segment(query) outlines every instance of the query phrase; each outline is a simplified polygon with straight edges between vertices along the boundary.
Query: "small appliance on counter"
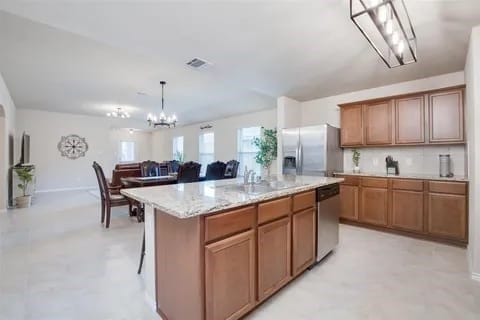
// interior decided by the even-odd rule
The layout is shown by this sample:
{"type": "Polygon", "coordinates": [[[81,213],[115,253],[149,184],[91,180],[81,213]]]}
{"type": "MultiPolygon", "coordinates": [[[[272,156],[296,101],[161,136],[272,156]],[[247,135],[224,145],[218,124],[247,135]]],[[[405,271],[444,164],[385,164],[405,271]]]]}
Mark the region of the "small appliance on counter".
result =
{"type": "Polygon", "coordinates": [[[439,171],[440,177],[453,177],[454,175],[451,171],[451,161],[450,154],[440,154],[439,157],[439,171]]]}
{"type": "Polygon", "coordinates": [[[386,162],[386,167],[387,175],[399,175],[399,168],[398,161],[394,161],[392,157],[391,156],[387,156],[385,160],[386,162]]]}

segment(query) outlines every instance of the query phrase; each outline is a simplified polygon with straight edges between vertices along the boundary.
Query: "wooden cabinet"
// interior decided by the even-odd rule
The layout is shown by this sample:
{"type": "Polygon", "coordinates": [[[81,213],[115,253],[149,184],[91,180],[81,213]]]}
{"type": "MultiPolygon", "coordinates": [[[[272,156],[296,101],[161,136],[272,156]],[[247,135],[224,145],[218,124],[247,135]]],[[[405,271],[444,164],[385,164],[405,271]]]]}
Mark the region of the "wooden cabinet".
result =
{"type": "Polygon", "coordinates": [[[272,222],[258,228],[258,297],[259,301],[263,300],[285,285],[290,280],[291,274],[291,233],[290,216],[277,221],[272,222]]]}
{"type": "Polygon", "coordinates": [[[425,98],[423,94],[418,96],[415,96],[397,99],[395,101],[395,144],[423,144],[425,141],[425,98]]]}
{"type": "Polygon", "coordinates": [[[311,208],[304,211],[294,214],[292,218],[293,224],[292,240],[293,252],[292,264],[293,266],[293,275],[295,276],[299,274],[314,263],[316,258],[316,215],[315,208],[311,208]]]}
{"type": "Polygon", "coordinates": [[[243,315],[252,309],[255,305],[255,248],[256,244],[254,230],[245,232],[205,246],[205,287],[206,319],[211,320],[238,319],[243,315]]]}
{"type": "Polygon", "coordinates": [[[340,105],[341,119],[341,146],[346,147],[357,147],[380,146],[440,144],[458,144],[465,143],[464,130],[464,108],[463,101],[464,87],[456,87],[440,90],[420,92],[407,95],[387,97],[373,100],[350,103],[340,105]]]}
{"type": "Polygon", "coordinates": [[[409,231],[422,232],[424,228],[424,192],[399,190],[392,190],[392,209],[391,224],[393,228],[409,231]]]}
{"type": "Polygon", "coordinates": [[[340,217],[345,219],[357,221],[359,217],[358,216],[358,186],[346,185],[340,185],[340,217]]]}
{"type": "Polygon", "coordinates": [[[388,198],[387,179],[362,178],[361,198],[360,203],[361,203],[360,216],[359,221],[377,225],[384,226],[388,226],[388,198]]]}
{"type": "Polygon", "coordinates": [[[457,89],[455,90],[445,91],[429,94],[429,109],[430,131],[430,142],[433,143],[463,142],[464,140],[463,89],[457,89]]]}
{"type": "Polygon", "coordinates": [[[392,143],[392,122],[391,105],[389,101],[384,101],[365,105],[364,107],[365,141],[366,145],[384,145],[392,143]]]}
{"type": "Polygon", "coordinates": [[[364,144],[363,112],[363,108],[361,104],[359,105],[352,105],[341,107],[341,146],[356,146],[364,144]]]}
{"type": "Polygon", "coordinates": [[[467,187],[465,183],[445,182],[429,182],[428,207],[428,233],[437,236],[457,240],[467,240],[467,187]]]}

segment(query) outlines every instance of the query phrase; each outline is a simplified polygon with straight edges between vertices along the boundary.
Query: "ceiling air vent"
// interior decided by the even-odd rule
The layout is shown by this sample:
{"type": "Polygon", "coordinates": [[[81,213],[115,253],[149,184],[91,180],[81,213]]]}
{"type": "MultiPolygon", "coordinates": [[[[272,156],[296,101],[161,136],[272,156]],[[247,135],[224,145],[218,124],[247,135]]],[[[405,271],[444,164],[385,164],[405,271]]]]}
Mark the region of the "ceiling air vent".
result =
{"type": "Polygon", "coordinates": [[[193,68],[197,69],[204,68],[210,65],[211,65],[211,63],[205,60],[198,58],[193,58],[191,61],[187,62],[187,65],[193,68]]]}

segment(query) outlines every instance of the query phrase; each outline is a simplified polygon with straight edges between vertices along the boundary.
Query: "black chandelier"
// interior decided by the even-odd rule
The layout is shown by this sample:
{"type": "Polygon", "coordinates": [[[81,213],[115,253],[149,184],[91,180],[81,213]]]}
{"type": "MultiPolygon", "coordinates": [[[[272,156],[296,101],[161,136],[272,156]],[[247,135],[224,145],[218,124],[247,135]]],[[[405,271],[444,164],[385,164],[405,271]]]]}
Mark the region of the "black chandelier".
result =
{"type": "Polygon", "coordinates": [[[389,68],[396,67],[412,63],[417,62],[417,39],[405,5],[403,0],[350,0],[350,16],[352,20],[370,44],[389,68]]]}
{"type": "Polygon", "coordinates": [[[177,122],[177,118],[175,114],[171,116],[166,116],[164,112],[164,86],[166,85],[166,81],[160,81],[160,83],[162,87],[162,94],[161,107],[162,111],[158,117],[155,115],[151,113],[148,114],[147,119],[149,126],[153,126],[154,128],[158,127],[162,127],[167,128],[175,127],[177,122]]]}

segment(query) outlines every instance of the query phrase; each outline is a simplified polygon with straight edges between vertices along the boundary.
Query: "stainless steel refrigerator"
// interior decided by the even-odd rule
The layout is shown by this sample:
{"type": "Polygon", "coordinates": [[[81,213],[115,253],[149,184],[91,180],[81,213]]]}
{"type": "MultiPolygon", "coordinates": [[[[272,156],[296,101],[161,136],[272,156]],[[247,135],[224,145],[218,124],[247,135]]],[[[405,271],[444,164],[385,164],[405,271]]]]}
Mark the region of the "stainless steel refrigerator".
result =
{"type": "Polygon", "coordinates": [[[343,171],[343,151],[340,145],[340,129],[327,124],[322,125],[285,129],[282,130],[283,159],[283,174],[323,176],[332,176],[335,171],[343,171]]]}

